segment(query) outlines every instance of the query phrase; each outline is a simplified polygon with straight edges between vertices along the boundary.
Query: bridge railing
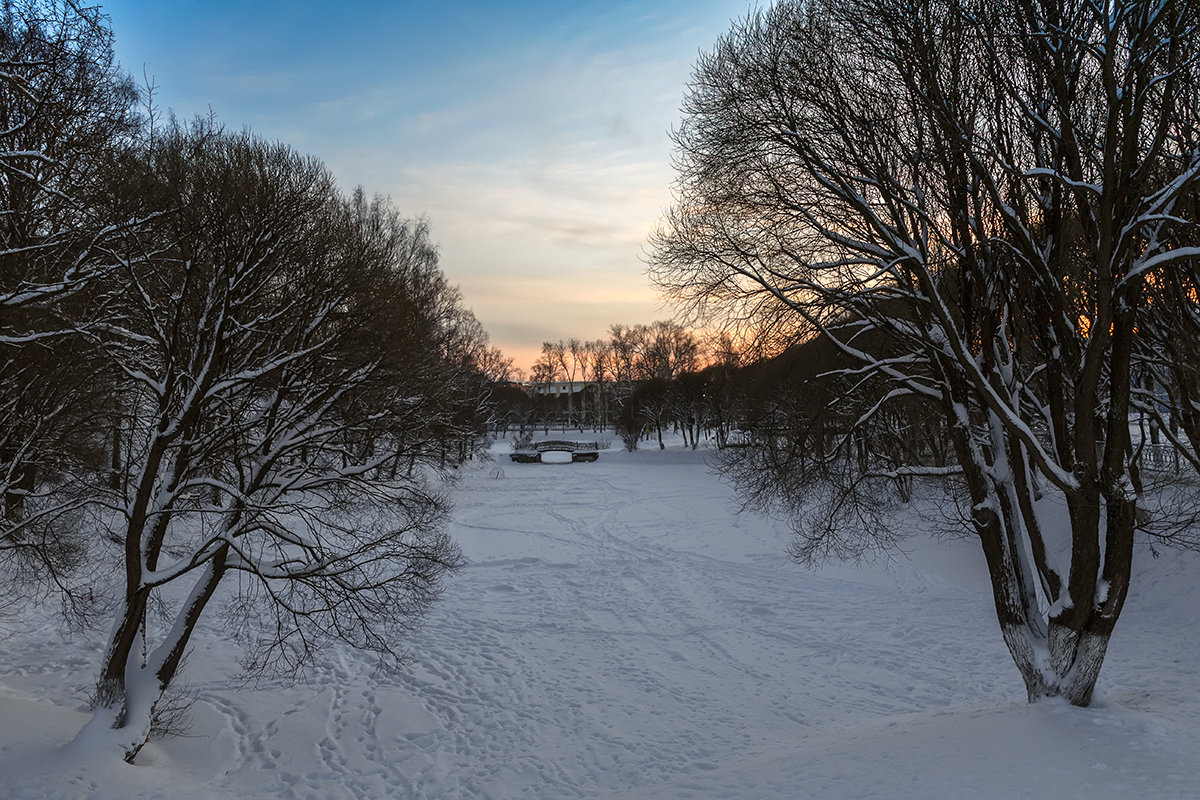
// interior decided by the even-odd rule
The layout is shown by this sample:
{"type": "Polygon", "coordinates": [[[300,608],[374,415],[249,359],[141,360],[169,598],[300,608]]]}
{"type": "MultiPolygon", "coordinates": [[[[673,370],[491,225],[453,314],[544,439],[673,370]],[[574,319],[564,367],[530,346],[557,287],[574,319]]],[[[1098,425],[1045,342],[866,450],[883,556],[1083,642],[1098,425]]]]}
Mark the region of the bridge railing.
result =
{"type": "Polygon", "coordinates": [[[598,442],[580,442],[561,440],[546,440],[534,443],[534,449],[540,452],[559,451],[569,452],[598,451],[598,442]]]}

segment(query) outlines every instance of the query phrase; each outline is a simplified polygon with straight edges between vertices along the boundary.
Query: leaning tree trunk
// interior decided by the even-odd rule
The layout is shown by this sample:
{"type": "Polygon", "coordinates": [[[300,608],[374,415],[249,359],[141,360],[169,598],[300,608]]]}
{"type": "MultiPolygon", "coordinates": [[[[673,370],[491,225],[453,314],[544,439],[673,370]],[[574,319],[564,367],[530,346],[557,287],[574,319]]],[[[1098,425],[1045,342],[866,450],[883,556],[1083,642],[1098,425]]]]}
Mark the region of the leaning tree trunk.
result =
{"type": "Polygon", "coordinates": [[[97,738],[114,742],[126,762],[131,762],[148,741],[155,722],[158,703],[180,669],[192,635],[203,611],[224,575],[228,548],[226,544],[205,564],[188,598],[176,615],[166,635],[153,650],[147,653],[145,614],[149,590],[138,591],[126,604],[126,609],[111,638],[95,695],[93,717],[76,736],[74,742],[78,743],[97,738]]]}

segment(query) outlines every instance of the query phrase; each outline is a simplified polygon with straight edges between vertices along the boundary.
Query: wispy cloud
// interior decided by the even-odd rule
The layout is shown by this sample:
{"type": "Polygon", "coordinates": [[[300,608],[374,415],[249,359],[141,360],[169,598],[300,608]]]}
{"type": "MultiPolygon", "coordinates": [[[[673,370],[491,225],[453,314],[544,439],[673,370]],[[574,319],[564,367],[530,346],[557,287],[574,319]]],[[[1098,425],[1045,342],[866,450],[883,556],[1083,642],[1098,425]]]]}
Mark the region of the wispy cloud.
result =
{"type": "Polygon", "coordinates": [[[105,7],[112,14],[121,60],[158,75],[161,101],[185,116],[212,108],[233,128],[246,124],[324,159],[347,188],[362,183],[368,191],[391,195],[403,213],[428,215],[441,246],[443,266],[500,346],[515,355],[537,349],[543,339],[600,337],[612,322],[642,322],[665,313],[645,278],[642,254],[648,232],[670,200],[670,130],[695,56],[728,28],[729,18],[745,14],[747,0],[660,0],[654,3],[587,0],[568,4],[545,0],[498,4],[479,0],[451,0],[437,4],[342,0],[335,12],[316,2],[192,0],[149,5],[139,0],[111,0],[105,7]]]}

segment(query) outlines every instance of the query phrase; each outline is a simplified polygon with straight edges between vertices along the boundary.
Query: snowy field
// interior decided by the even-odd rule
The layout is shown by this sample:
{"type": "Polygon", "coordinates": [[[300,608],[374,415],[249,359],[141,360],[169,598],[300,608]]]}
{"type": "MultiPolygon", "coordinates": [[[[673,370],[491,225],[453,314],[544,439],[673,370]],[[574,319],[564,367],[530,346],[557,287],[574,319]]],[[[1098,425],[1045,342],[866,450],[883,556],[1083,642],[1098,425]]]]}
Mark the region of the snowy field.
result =
{"type": "Polygon", "coordinates": [[[0,799],[35,798],[755,798],[1191,798],[1200,796],[1200,559],[1189,554],[1137,552],[1133,596],[1117,628],[1092,708],[1080,710],[1052,701],[1030,707],[994,620],[980,556],[968,542],[935,543],[918,534],[897,561],[805,571],[787,560],[783,526],[737,512],[732,493],[705,468],[704,455],[678,448],[604,452],[596,464],[511,464],[500,447],[497,461],[472,467],[457,490],[453,531],[469,560],[410,646],[414,662],[401,679],[375,680],[370,659],[351,651],[330,652],[301,686],[231,684],[235,654],[214,629],[203,630],[185,676],[198,698],[188,735],[147,745],[135,766],[75,758],[61,749],[87,718],[84,697],[100,654],[94,641],[60,642],[58,627],[0,618],[0,799]]]}

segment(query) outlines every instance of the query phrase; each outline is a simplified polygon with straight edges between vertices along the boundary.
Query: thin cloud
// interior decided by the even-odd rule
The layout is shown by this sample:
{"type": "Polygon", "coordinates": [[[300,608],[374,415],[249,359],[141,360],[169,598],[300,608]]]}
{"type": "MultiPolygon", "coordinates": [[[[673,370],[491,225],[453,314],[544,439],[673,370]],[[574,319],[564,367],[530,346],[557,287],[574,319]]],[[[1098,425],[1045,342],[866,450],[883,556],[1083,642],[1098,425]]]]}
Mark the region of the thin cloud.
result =
{"type": "Polygon", "coordinates": [[[136,0],[113,0],[104,4],[113,21],[120,59],[157,76],[159,103],[185,117],[212,109],[233,129],[245,126],[323,158],[346,188],[361,184],[368,192],[390,195],[403,214],[428,216],[441,247],[443,268],[502,348],[515,353],[567,335],[594,338],[614,322],[637,323],[662,314],[640,261],[647,234],[671,200],[670,131],[695,57],[747,11],[747,0],[663,0],[653,3],[588,0],[567,4],[535,1],[499,4],[454,0],[434,5],[345,0],[333,14],[322,4],[218,1],[146,4],[136,0]],[[530,334],[529,307],[540,308],[534,341],[520,339],[530,334]]]}

